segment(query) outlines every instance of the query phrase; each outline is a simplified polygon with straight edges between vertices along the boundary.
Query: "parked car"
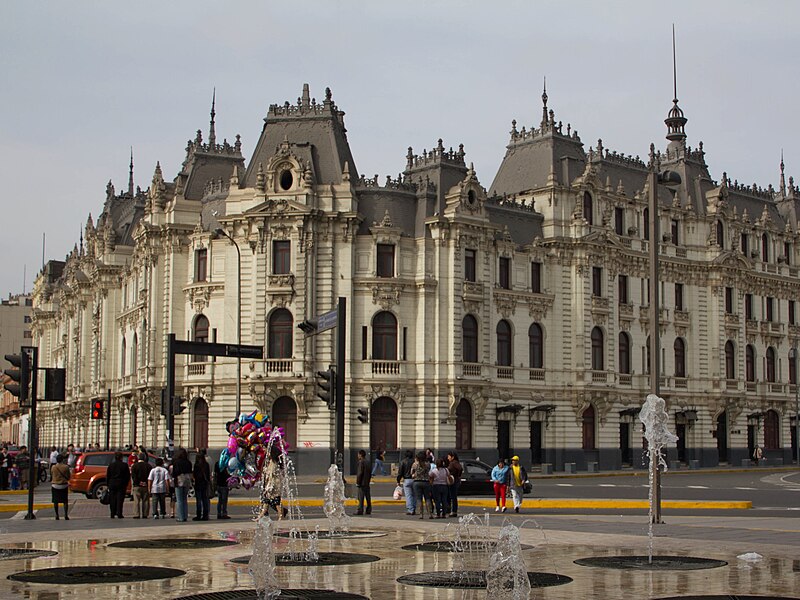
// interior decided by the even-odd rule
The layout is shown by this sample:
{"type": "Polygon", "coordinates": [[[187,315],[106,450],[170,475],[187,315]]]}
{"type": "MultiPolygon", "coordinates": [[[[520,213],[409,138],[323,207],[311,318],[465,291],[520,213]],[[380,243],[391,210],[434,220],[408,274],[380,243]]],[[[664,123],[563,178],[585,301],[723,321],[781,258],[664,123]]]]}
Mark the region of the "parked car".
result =
{"type": "MultiPolygon", "coordinates": [[[[79,456],[69,482],[69,491],[83,493],[90,499],[99,499],[106,487],[106,469],[114,461],[115,451],[98,451],[94,452],[85,452],[79,456]]],[[[154,466],[156,456],[148,452],[148,461],[154,466]]],[[[131,494],[130,482],[125,494],[131,494]]]]}
{"type": "MultiPolygon", "coordinates": [[[[463,472],[460,486],[458,492],[459,495],[481,494],[494,496],[494,487],[491,478],[491,474],[493,466],[475,459],[465,459],[460,461],[463,468],[463,472]]],[[[530,493],[533,487],[529,484],[524,487],[524,493],[530,493]]]]}

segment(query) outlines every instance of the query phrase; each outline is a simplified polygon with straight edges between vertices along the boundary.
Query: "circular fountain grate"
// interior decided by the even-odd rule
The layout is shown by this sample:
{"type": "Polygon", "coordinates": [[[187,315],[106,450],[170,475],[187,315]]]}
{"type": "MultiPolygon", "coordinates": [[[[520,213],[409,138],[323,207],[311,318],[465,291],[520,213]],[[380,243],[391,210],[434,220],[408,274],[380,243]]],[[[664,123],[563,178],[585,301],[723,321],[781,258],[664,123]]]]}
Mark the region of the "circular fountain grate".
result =
{"type": "Polygon", "coordinates": [[[722,567],[727,565],[727,561],[685,556],[652,556],[652,564],[647,556],[604,556],[578,559],[574,561],[577,565],[614,569],[647,570],[655,571],[668,570],[696,570],[722,567]]]}
{"type": "Polygon", "coordinates": [[[226,546],[237,545],[236,541],[218,539],[168,538],[156,538],[158,539],[132,540],[111,543],[107,545],[113,547],[143,549],[196,549],[213,548],[226,546]]]}
{"type": "MultiPolygon", "coordinates": [[[[359,564],[379,561],[380,557],[374,555],[342,552],[318,552],[318,560],[314,562],[293,559],[291,554],[276,554],[276,566],[325,566],[342,565],[359,564]]],[[[248,564],[252,555],[233,558],[229,561],[238,564],[248,564]]]]}
{"type": "Polygon", "coordinates": [[[47,557],[54,556],[58,554],[56,551],[33,549],[15,548],[2,548],[0,551],[0,560],[30,559],[42,557],[47,557]]]}
{"type": "Polygon", "coordinates": [[[184,575],[185,571],[169,568],[145,566],[127,566],[107,565],[109,566],[77,567],[66,567],[25,571],[9,575],[8,579],[29,583],[56,585],[75,584],[112,584],[171,578],[184,575]]]}
{"type": "MultiPolygon", "coordinates": [[[[344,592],[339,592],[331,590],[301,589],[282,589],[279,598],[282,600],[319,599],[328,600],[369,600],[366,596],[344,592]]],[[[246,589],[244,590],[238,590],[219,592],[206,593],[180,597],[173,600],[259,600],[257,591],[253,589],[246,589]]]]}
{"type": "MultiPolygon", "coordinates": [[[[443,541],[434,541],[402,546],[402,549],[407,550],[425,552],[457,552],[470,551],[468,552],[481,551],[489,552],[494,551],[497,544],[493,541],[482,542],[473,540],[456,545],[456,541],[441,540],[443,541]]],[[[533,549],[535,546],[521,544],[521,550],[533,549]]]]}
{"type": "MultiPolygon", "coordinates": [[[[438,572],[415,573],[397,578],[398,582],[407,585],[440,588],[475,589],[485,589],[487,585],[486,576],[486,571],[436,571],[438,572]]],[[[561,585],[572,582],[572,578],[558,574],[535,572],[528,572],[528,577],[532,588],[537,588],[561,585]]]]}
{"type": "MultiPolygon", "coordinates": [[[[384,537],[388,533],[362,530],[352,530],[345,532],[337,532],[333,534],[327,530],[321,530],[317,532],[318,534],[318,539],[331,539],[354,538],[363,538],[384,537]]],[[[273,533],[277,537],[287,538],[292,537],[292,531],[280,531],[273,533]]],[[[295,533],[299,539],[308,539],[309,532],[301,530],[295,533]]]]}

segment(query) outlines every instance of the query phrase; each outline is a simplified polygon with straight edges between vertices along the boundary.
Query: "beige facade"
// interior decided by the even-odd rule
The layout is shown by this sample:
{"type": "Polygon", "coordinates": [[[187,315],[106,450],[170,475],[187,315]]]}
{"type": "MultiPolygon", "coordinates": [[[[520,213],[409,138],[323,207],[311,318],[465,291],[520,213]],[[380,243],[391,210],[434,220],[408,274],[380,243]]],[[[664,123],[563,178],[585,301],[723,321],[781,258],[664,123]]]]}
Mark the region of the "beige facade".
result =
{"type": "MultiPolygon", "coordinates": [[[[149,189],[133,191],[133,169],[127,191],[117,194],[111,183],[97,225],[90,216],[83,239],[62,266],[51,262],[36,281],[34,328],[42,365],[66,367],[68,402],[41,408],[42,444],[103,443],[106,423],[89,420],[90,400],[111,394],[111,444],[165,445],[165,429],[160,407],[167,337],[236,343],[238,296],[241,300],[241,342],[265,346],[264,360],[243,360],[242,410],[264,410],[288,430],[300,472],[324,472],[333,438],[333,414],[316,395],[315,373],[333,362],[334,337],[329,332],[306,338],[295,324],[333,309],[339,296],[347,298],[346,448],[398,449],[430,447],[493,460],[500,454],[518,453],[526,464],[598,463],[601,469],[641,464],[641,427],[635,416],[648,388],[647,345],[648,333],[648,163],[596,146],[586,150],[576,131],[557,122],[544,97],[541,123],[518,131],[515,121],[503,163],[488,190],[465,160],[465,151],[436,146],[417,155],[409,148],[404,173],[383,182],[357,175],[342,116],[328,92],[319,104],[305,90],[296,104],[272,105],[251,158],[246,162],[239,142],[217,144],[213,109],[208,141],[190,140],[182,170],[168,183],[157,166],[149,189]],[[370,411],[367,425],[355,418],[359,408],[370,411]],[[238,242],[238,252],[218,227],[238,242]]],[[[790,460],[796,388],[793,350],[800,336],[796,301],[798,294],[797,188],[782,175],[778,189],[753,188],[710,177],[703,150],[672,136],[670,146],[650,159],[681,174],[683,184],[674,192],[659,187],[662,387],[680,441],[670,458],[707,465],[744,460],[757,442],[771,460],[790,460]]],[[[236,361],[179,356],[176,387],[187,409],[175,418],[177,444],[221,449],[227,436],[224,424],[235,415],[236,361]]]]}

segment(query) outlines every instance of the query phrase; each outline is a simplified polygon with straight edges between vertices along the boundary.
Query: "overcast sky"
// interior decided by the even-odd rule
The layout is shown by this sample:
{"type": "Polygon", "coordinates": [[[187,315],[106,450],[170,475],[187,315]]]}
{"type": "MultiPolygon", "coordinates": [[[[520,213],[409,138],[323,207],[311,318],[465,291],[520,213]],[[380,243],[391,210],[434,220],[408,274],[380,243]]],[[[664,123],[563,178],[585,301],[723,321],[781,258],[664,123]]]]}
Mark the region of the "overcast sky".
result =
{"type": "Polygon", "coordinates": [[[188,141],[199,127],[207,135],[212,89],[216,87],[217,139],[241,133],[245,158],[250,157],[270,103],[295,102],[305,82],[319,101],[328,85],[344,117],[357,168],[363,174],[395,175],[404,169],[407,146],[420,153],[441,138],[447,148],[462,143],[484,186],[489,187],[504,154],[512,118],[528,127],[539,123],[543,77],[556,118],[577,128],[587,150],[601,137],[606,148],[645,157],[651,141],[664,148],[665,119],[672,100],[671,24],[677,28],[678,99],[689,120],[686,129],[690,146],[702,140],[712,176],[777,187],[781,149],[785,152],[786,172],[800,176],[798,42],[800,3],[792,1],[565,2],[444,0],[409,2],[327,0],[284,3],[139,0],[133,2],[3,0],[0,10],[0,173],[3,181],[0,296],[29,290],[42,262],[42,233],[46,234],[46,259],[63,259],[76,242],[90,212],[95,220],[102,209],[108,179],[120,190],[127,185],[130,146],[134,151],[136,185],[148,187],[157,160],[170,180],[178,173],[188,141]]]}

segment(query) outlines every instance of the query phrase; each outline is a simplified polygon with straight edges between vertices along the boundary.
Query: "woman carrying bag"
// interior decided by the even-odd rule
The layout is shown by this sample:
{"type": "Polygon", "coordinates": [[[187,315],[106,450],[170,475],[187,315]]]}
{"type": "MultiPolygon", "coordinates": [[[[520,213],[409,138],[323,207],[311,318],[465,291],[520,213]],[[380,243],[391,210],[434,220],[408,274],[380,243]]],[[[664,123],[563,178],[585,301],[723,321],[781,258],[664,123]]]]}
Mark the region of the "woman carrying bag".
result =
{"type": "Polygon", "coordinates": [[[69,520],[68,511],[68,502],[70,470],[65,461],[65,456],[62,454],[58,454],[57,461],[51,468],[51,486],[52,502],[54,507],[55,519],[59,521],[59,510],[58,505],[63,503],[64,509],[64,516],[65,520],[69,520]]]}

